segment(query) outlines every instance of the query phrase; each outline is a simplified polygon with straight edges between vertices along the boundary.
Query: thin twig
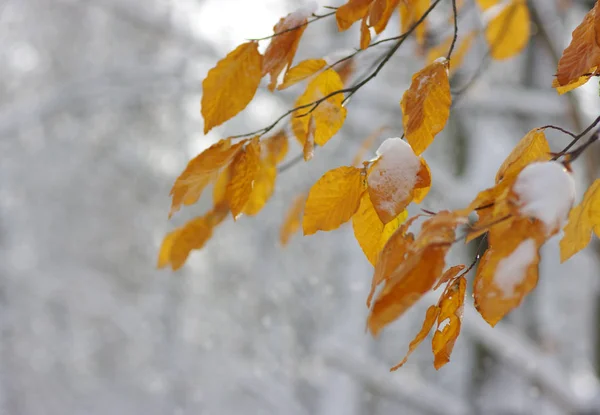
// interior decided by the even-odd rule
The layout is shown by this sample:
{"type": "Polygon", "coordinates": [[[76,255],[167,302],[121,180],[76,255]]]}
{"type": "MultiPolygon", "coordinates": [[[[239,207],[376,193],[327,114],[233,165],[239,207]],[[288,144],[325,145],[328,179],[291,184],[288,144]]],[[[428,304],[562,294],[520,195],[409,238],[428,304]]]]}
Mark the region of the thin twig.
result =
{"type": "Polygon", "coordinates": [[[574,138],[577,138],[577,135],[561,127],[556,126],[552,125],[547,125],[537,128],[540,129],[548,129],[548,128],[560,131],[574,138]]]}
{"type": "Polygon", "coordinates": [[[585,130],[573,138],[573,140],[561,151],[555,155],[552,159],[552,160],[556,160],[560,157],[565,155],[580,139],[586,135],[595,127],[600,123],[600,116],[598,116],[585,130]]]}
{"type": "Polygon", "coordinates": [[[296,156],[288,161],[277,168],[277,172],[280,174],[286,171],[300,162],[304,159],[304,155],[305,154],[301,153],[296,156]]]}
{"type": "Polygon", "coordinates": [[[597,141],[600,135],[600,130],[594,133],[587,141],[587,142],[582,145],[576,149],[565,154],[569,156],[568,161],[570,163],[572,162],[582,154],[587,148],[588,147],[596,141],[597,141]]]}
{"type": "Polygon", "coordinates": [[[452,0],[453,20],[454,26],[454,30],[453,37],[447,56],[447,58],[449,61],[453,52],[457,41],[458,33],[458,13],[457,9],[456,0],[452,0]]]}
{"type": "Polygon", "coordinates": [[[315,19],[308,20],[301,24],[285,30],[275,33],[272,35],[261,38],[248,39],[246,40],[253,41],[258,41],[267,40],[275,37],[289,32],[294,31],[303,27],[318,20],[322,19],[335,14],[337,12],[335,11],[321,15],[317,15],[313,13],[312,16],[315,19]]]}

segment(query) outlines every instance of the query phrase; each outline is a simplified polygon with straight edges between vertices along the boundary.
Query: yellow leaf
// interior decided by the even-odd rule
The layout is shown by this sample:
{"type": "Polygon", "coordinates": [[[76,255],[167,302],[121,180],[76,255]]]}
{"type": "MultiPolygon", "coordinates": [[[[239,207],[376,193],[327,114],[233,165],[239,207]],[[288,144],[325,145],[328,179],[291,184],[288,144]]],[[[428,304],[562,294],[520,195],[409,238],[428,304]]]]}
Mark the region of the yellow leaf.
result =
{"type": "Polygon", "coordinates": [[[190,205],[196,202],[201,195],[204,189],[216,176],[219,170],[230,162],[240,150],[245,141],[232,145],[230,138],[221,140],[207,149],[190,161],[183,172],[176,180],[171,190],[172,200],[172,204],[169,217],[180,209],[181,205],[190,205]]]}
{"type": "Polygon", "coordinates": [[[565,92],[585,83],[591,74],[595,74],[600,63],[600,43],[598,42],[600,35],[600,3],[596,2],[594,8],[587,13],[582,22],[572,33],[572,38],[570,43],[563,53],[559,61],[557,70],[555,88],[560,87],[565,88],[561,91],[565,92]]]}
{"type": "Polygon", "coordinates": [[[253,185],[260,168],[260,143],[258,137],[254,137],[248,144],[236,157],[232,163],[231,178],[227,187],[226,193],[226,197],[234,219],[237,219],[244,209],[249,199],[253,189],[253,185]]]}
{"type": "Polygon", "coordinates": [[[288,14],[285,18],[281,18],[279,22],[274,26],[273,30],[275,34],[265,52],[262,70],[262,76],[269,74],[271,80],[268,87],[271,91],[275,88],[279,74],[283,71],[286,66],[290,68],[292,64],[297,48],[306,26],[308,14],[300,11],[288,14]]]}
{"type": "Polygon", "coordinates": [[[590,73],[582,76],[574,80],[563,86],[560,85],[557,79],[554,79],[552,83],[552,87],[555,88],[558,94],[561,95],[579,87],[587,83],[592,76],[597,74],[597,67],[592,67],[590,73]]]}
{"type": "Polygon", "coordinates": [[[263,151],[265,151],[267,155],[269,162],[275,165],[281,163],[285,158],[287,154],[289,147],[288,138],[284,130],[281,130],[274,135],[262,141],[263,145],[263,151]]]}
{"type": "Polygon", "coordinates": [[[302,218],[302,214],[306,201],[307,195],[303,194],[297,197],[292,204],[287,214],[284,222],[280,230],[280,241],[283,246],[287,245],[292,234],[293,234],[300,229],[301,222],[302,218]]]}
{"type": "Polygon", "coordinates": [[[529,164],[535,161],[548,161],[551,157],[551,151],[543,130],[539,129],[533,129],[522,138],[509,155],[498,170],[496,177],[496,184],[506,176],[511,176],[516,175],[525,167],[529,164]]]}
{"type": "Polygon", "coordinates": [[[344,31],[351,27],[355,22],[365,17],[368,13],[370,4],[374,0],[348,0],[347,3],[339,7],[336,11],[336,19],[339,31],[344,31]]]}
{"type": "Polygon", "coordinates": [[[427,66],[412,77],[412,83],[410,87],[405,93],[401,101],[401,106],[403,114],[403,123],[407,141],[418,156],[433,142],[434,137],[444,128],[449,116],[452,99],[450,93],[450,88],[448,76],[448,60],[440,59],[427,66]]]}
{"type": "Polygon", "coordinates": [[[420,331],[411,342],[409,346],[409,350],[401,362],[396,365],[389,370],[395,371],[404,365],[408,359],[410,355],[420,344],[426,338],[438,317],[440,310],[437,306],[432,305],[427,309],[426,316],[420,331]]]}
{"type": "Polygon", "coordinates": [[[252,190],[248,201],[243,210],[244,214],[251,216],[258,214],[272,195],[275,188],[275,186],[277,171],[276,167],[267,160],[262,160],[260,163],[260,167],[258,172],[255,177],[252,190]]]}
{"type": "MultiPolygon", "coordinates": [[[[401,0],[399,9],[401,29],[402,33],[406,33],[416,22],[420,20],[422,16],[426,13],[430,6],[430,0],[401,0]]],[[[425,19],[416,27],[415,32],[416,40],[419,45],[424,45],[427,31],[427,23],[425,19]]]]}
{"type": "Polygon", "coordinates": [[[319,230],[326,231],[335,229],[350,219],[359,207],[361,196],[364,190],[362,171],[355,167],[342,166],[327,172],[313,185],[309,192],[304,211],[303,222],[303,230],[305,235],[313,234],[319,230]]]}
{"type": "Polygon", "coordinates": [[[243,110],[253,98],[262,78],[261,68],[263,63],[263,57],[258,51],[258,42],[248,42],[239,46],[220,61],[208,73],[202,84],[203,89],[201,105],[201,112],[204,119],[204,134],[233,117],[243,110]]]}
{"type": "Polygon", "coordinates": [[[586,247],[590,243],[592,231],[595,231],[596,236],[600,237],[600,179],[597,179],[588,189],[585,194],[582,203],[572,208],[569,214],[568,222],[564,229],[564,235],[560,242],[561,262],[565,261],[573,255],[586,247]]]}
{"type": "Polygon", "coordinates": [[[231,177],[231,165],[222,170],[216,180],[214,184],[213,191],[213,206],[219,206],[227,203],[227,196],[226,194],[228,185],[230,181],[231,177]]]}
{"type": "Polygon", "coordinates": [[[434,355],[434,366],[437,370],[450,361],[450,357],[456,340],[460,332],[463,314],[464,301],[466,289],[466,280],[463,276],[450,282],[443,294],[438,305],[440,311],[437,317],[437,327],[432,340],[432,347],[434,355]]]}
{"type": "Polygon", "coordinates": [[[490,54],[494,59],[499,60],[510,58],[518,54],[527,46],[530,35],[530,18],[528,8],[524,0],[512,0],[512,2],[504,7],[497,15],[493,17],[487,26],[485,32],[485,36],[490,49],[490,54]]]}
{"type": "Polygon", "coordinates": [[[316,125],[314,117],[311,115],[309,115],[309,128],[307,137],[303,147],[303,156],[305,161],[309,161],[314,157],[315,139],[314,140],[315,135],[316,125]]]}
{"type": "Polygon", "coordinates": [[[501,0],[476,0],[480,8],[484,11],[493,6],[500,4],[503,1],[501,0]]]}
{"type": "MultiPolygon", "coordinates": [[[[298,140],[303,147],[305,143],[309,132],[310,115],[314,118],[315,124],[315,129],[314,140],[317,145],[322,146],[339,131],[343,124],[346,116],[346,108],[342,107],[343,94],[336,94],[322,102],[315,108],[309,106],[296,112],[293,116],[292,121],[292,128],[298,140]]],[[[343,89],[343,84],[338,74],[332,69],[328,69],[317,76],[309,83],[305,91],[297,100],[295,106],[298,107],[310,104],[329,95],[333,92],[343,89]]]]}
{"type": "Polygon", "coordinates": [[[323,59],[308,59],[299,63],[295,66],[289,69],[285,74],[283,81],[277,88],[278,90],[282,90],[287,88],[305,79],[310,77],[325,67],[328,63],[323,59]]]}

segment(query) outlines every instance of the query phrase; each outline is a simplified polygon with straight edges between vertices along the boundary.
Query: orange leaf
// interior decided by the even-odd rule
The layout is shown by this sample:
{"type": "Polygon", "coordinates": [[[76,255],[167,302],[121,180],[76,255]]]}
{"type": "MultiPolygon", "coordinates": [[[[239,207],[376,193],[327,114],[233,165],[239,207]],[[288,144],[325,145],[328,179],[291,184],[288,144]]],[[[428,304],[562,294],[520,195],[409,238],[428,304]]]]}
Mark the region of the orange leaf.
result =
{"type": "Polygon", "coordinates": [[[285,158],[287,154],[289,147],[288,138],[284,130],[281,130],[274,135],[262,141],[263,147],[263,151],[265,151],[267,155],[268,161],[274,165],[281,163],[285,158]]]}
{"type": "Polygon", "coordinates": [[[398,5],[399,0],[375,0],[370,4],[369,17],[369,26],[373,28],[377,34],[380,34],[386,27],[393,12],[398,5]]]}
{"type": "Polygon", "coordinates": [[[186,168],[176,180],[170,192],[172,196],[172,206],[169,215],[169,217],[180,209],[181,205],[190,205],[196,202],[201,195],[204,189],[216,176],[219,170],[230,162],[240,150],[245,141],[232,145],[230,138],[221,140],[204,151],[189,162],[186,168]]]}
{"type": "Polygon", "coordinates": [[[573,255],[586,247],[590,243],[592,231],[594,231],[597,237],[600,237],[600,179],[597,179],[588,189],[585,194],[581,203],[571,209],[567,225],[564,229],[564,235],[560,242],[561,262],[565,261],[573,255]]]}
{"type": "Polygon", "coordinates": [[[361,35],[360,40],[360,48],[363,49],[367,49],[371,42],[371,34],[370,29],[367,23],[368,16],[366,16],[362,19],[361,23],[361,27],[360,32],[361,35]]]}
{"type": "Polygon", "coordinates": [[[445,271],[441,278],[440,279],[433,288],[435,291],[440,286],[445,283],[453,279],[462,271],[463,271],[466,266],[464,265],[458,265],[452,267],[445,271]]]}
{"type": "MultiPolygon", "coordinates": [[[[401,29],[402,33],[405,33],[426,13],[430,6],[430,0],[401,0],[399,9],[401,29]]],[[[415,33],[418,45],[424,45],[427,29],[427,24],[425,19],[415,28],[415,33]]]]}
{"type": "Polygon", "coordinates": [[[250,216],[254,216],[260,212],[274,192],[277,172],[275,165],[266,160],[262,160],[260,163],[258,173],[256,174],[252,189],[248,201],[244,207],[243,213],[250,216]]]}
{"type": "Polygon", "coordinates": [[[269,88],[272,92],[276,85],[279,74],[283,71],[286,66],[290,68],[303,33],[306,28],[307,18],[311,15],[312,11],[308,10],[300,10],[289,14],[285,18],[281,18],[278,23],[274,26],[273,30],[275,34],[265,52],[264,61],[262,68],[262,76],[269,74],[271,80],[269,84],[269,88]]]}
{"type": "Polygon", "coordinates": [[[463,276],[450,282],[443,294],[438,305],[440,311],[437,318],[437,328],[432,340],[432,348],[434,355],[434,366],[437,370],[450,361],[450,357],[456,340],[460,332],[463,314],[463,310],[466,287],[466,280],[463,276]]]}
{"type": "Polygon", "coordinates": [[[420,344],[426,338],[434,324],[438,316],[440,309],[436,306],[432,305],[427,309],[426,316],[420,331],[411,342],[409,346],[409,350],[401,362],[396,365],[389,370],[395,371],[404,365],[408,359],[410,355],[420,344]]]}
{"type": "Polygon", "coordinates": [[[485,31],[485,36],[490,48],[490,54],[494,59],[499,60],[510,58],[518,54],[527,46],[530,35],[530,18],[528,8],[524,0],[512,0],[512,2],[504,7],[501,11],[490,20],[485,31]]]}
{"type": "Polygon", "coordinates": [[[283,246],[287,245],[292,234],[299,230],[301,224],[302,214],[304,207],[306,201],[307,195],[303,194],[297,197],[292,204],[287,214],[284,222],[280,230],[280,241],[283,246]]]}
{"type": "Polygon", "coordinates": [[[412,83],[410,87],[405,93],[401,101],[401,106],[403,114],[403,123],[407,141],[418,156],[433,142],[434,137],[443,129],[448,119],[452,100],[450,93],[450,88],[448,76],[448,61],[443,58],[427,66],[412,77],[412,83]]]}
{"type": "Polygon", "coordinates": [[[388,139],[383,143],[377,151],[379,157],[370,169],[368,179],[368,189],[372,203],[379,217],[384,224],[392,220],[405,209],[412,200],[416,188],[422,188],[431,185],[428,175],[422,171],[422,161],[415,155],[409,144],[397,137],[388,139]]]}
{"type": "Polygon", "coordinates": [[[510,226],[496,226],[490,232],[489,247],[483,256],[479,264],[474,282],[474,292],[475,306],[486,321],[493,326],[509,312],[520,304],[525,296],[537,285],[538,276],[539,248],[545,240],[545,236],[542,222],[525,218],[520,218],[513,221],[510,226]]]}
{"type": "Polygon", "coordinates": [[[591,77],[597,75],[598,73],[597,67],[592,67],[591,72],[576,79],[563,86],[560,85],[557,79],[554,79],[552,83],[552,87],[555,88],[558,94],[561,95],[587,83],[591,77]]]}
{"type": "Polygon", "coordinates": [[[323,59],[308,59],[301,62],[295,66],[289,69],[285,74],[283,81],[277,88],[278,90],[282,90],[287,88],[305,79],[310,77],[322,69],[327,65],[326,61],[323,59]]]}
{"type": "Polygon", "coordinates": [[[506,176],[510,176],[518,174],[525,166],[535,161],[546,161],[551,158],[549,145],[543,130],[539,129],[533,129],[522,138],[503,163],[497,173],[496,178],[496,184],[506,176]]]}
{"type": "Polygon", "coordinates": [[[236,157],[232,163],[232,167],[231,178],[226,191],[226,197],[233,216],[235,221],[243,211],[250,198],[253,189],[253,185],[260,168],[260,143],[258,137],[254,137],[236,157]]]}
{"type": "Polygon", "coordinates": [[[226,194],[228,185],[231,179],[231,165],[225,168],[221,171],[214,184],[213,191],[213,206],[220,206],[227,203],[227,196],[226,194]]]}
{"type": "Polygon", "coordinates": [[[263,57],[258,51],[258,42],[248,42],[239,46],[220,61],[208,73],[202,84],[203,90],[201,105],[201,112],[204,119],[204,134],[233,117],[245,108],[254,96],[262,77],[261,69],[263,62],[263,57]]]}
{"type": "Polygon", "coordinates": [[[355,22],[365,17],[368,13],[370,4],[374,0],[348,0],[347,3],[339,7],[336,11],[336,19],[339,31],[344,31],[351,27],[355,22]]]}
{"type": "MultiPolygon", "coordinates": [[[[314,140],[317,145],[322,146],[339,131],[343,124],[346,116],[346,108],[342,106],[343,94],[336,94],[320,103],[317,107],[307,106],[293,115],[292,122],[292,128],[300,144],[304,146],[309,132],[309,111],[315,122],[315,129],[314,140]]],[[[295,106],[298,107],[310,104],[336,91],[343,89],[343,85],[339,75],[332,69],[328,69],[317,76],[309,83],[305,91],[297,100],[295,106]]]]}
{"type": "Polygon", "coordinates": [[[359,208],[360,199],[364,189],[362,170],[355,167],[342,166],[327,172],[313,185],[309,192],[304,211],[303,222],[303,230],[305,235],[313,234],[319,230],[327,231],[335,229],[349,220],[359,208]]]}
{"type": "Polygon", "coordinates": [[[564,50],[559,62],[556,77],[557,84],[552,85],[556,87],[568,87],[564,92],[572,89],[586,82],[589,78],[588,74],[596,73],[598,65],[600,67],[600,23],[600,2],[596,2],[594,8],[587,13],[582,22],[572,33],[572,39],[568,47],[564,50]]]}

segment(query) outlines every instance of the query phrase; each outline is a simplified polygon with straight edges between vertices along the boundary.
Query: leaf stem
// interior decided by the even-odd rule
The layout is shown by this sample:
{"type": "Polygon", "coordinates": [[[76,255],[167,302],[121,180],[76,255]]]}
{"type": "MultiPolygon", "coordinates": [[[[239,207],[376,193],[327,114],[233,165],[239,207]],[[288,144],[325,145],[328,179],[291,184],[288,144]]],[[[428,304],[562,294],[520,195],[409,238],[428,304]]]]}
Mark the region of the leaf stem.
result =
{"type": "MultiPolygon", "coordinates": [[[[276,33],[272,35],[260,38],[248,39],[246,40],[253,41],[259,41],[271,39],[277,36],[293,31],[297,30],[307,25],[316,21],[330,16],[336,14],[337,7],[334,11],[321,15],[312,14],[313,20],[308,20],[301,24],[276,33]]],[[[333,7],[326,7],[329,9],[333,9],[333,7]]]]}

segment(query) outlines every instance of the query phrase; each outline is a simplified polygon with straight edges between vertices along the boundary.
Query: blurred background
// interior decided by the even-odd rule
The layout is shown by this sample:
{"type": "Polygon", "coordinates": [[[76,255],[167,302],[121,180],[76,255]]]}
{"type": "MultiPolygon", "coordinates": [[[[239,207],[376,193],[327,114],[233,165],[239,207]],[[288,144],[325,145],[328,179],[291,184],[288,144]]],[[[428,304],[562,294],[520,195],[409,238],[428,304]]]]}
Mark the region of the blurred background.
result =
{"type": "MultiPolygon", "coordinates": [[[[350,163],[366,137],[381,126],[389,127],[372,150],[386,137],[402,135],[399,101],[414,72],[425,65],[413,39],[406,43],[375,80],[353,97],[343,130],[308,163],[300,163],[279,176],[274,197],[257,217],[224,222],[203,250],[193,253],[182,271],[156,270],[156,256],[164,234],[210,208],[210,193],[168,221],[170,186],[189,160],[217,139],[262,128],[291,107],[303,86],[272,94],[263,82],[253,103],[239,116],[205,136],[199,110],[201,83],[210,67],[245,39],[268,36],[278,19],[306,3],[299,0],[0,0],[0,386],[0,415],[67,414],[233,414],[348,415],[371,414],[600,414],[599,357],[599,251],[597,241],[563,265],[559,265],[558,235],[543,247],[539,286],[522,306],[492,330],[467,303],[462,331],[449,364],[435,372],[429,345],[425,341],[401,370],[390,374],[387,370],[401,359],[423,320],[426,308],[438,296],[427,297],[375,340],[365,333],[366,302],[372,271],[347,224],[336,231],[305,237],[296,235],[285,249],[279,245],[279,229],[293,200],[330,168],[350,163]]],[[[462,207],[493,182],[496,170],[518,140],[530,129],[550,123],[581,132],[600,112],[597,80],[561,98],[550,88],[558,57],[593,1],[531,0],[532,39],[528,49],[515,60],[487,63],[485,43],[478,38],[452,82],[455,89],[470,85],[454,109],[447,127],[425,154],[433,175],[433,189],[421,207],[432,210],[462,207]]],[[[303,37],[295,62],[353,48],[358,44],[358,27],[339,35],[333,17],[311,24],[303,37]]],[[[435,45],[451,34],[449,0],[430,16],[429,44],[435,45]]],[[[598,147],[593,147],[575,164],[580,193],[598,174],[598,147]]],[[[482,17],[472,0],[466,0],[460,16],[460,34],[482,27],[482,17]]],[[[471,263],[476,248],[471,245],[452,250],[448,264],[471,263]]],[[[385,49],[374,48],[356,63],[359,77],[385,49]]],[[[553,150],[561,150],[569,137],[548,132],[553,150]]],[[[399,34],[398,19],[394,16],[382,38],[399,34]]],[[[302,151],[293,141],[288,158],[302,151]]]]}

